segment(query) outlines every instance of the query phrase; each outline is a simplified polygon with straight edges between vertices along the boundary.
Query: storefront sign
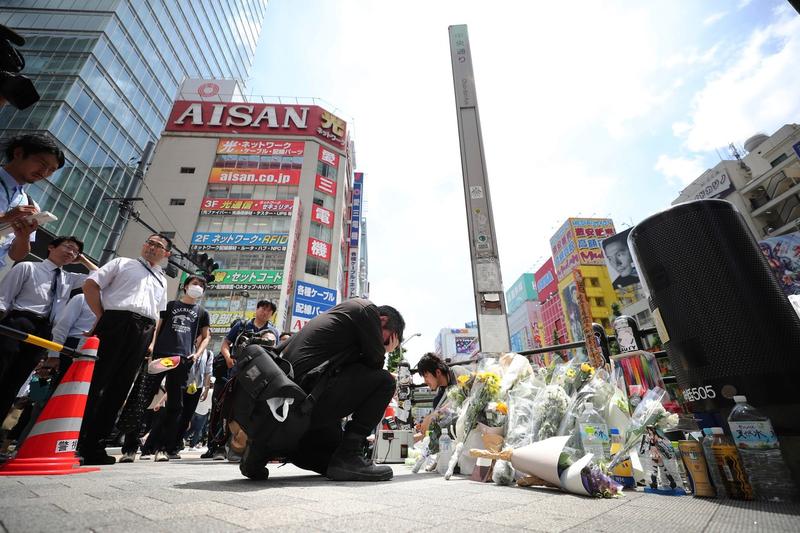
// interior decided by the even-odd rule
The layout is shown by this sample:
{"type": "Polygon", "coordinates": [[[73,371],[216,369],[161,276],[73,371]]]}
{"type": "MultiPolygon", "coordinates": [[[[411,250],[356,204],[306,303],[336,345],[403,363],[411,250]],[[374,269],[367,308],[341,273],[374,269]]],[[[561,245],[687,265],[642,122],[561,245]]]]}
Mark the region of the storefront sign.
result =
{"type": "Polygon", "coordinates": [[[324,208],[315,204],[311,208],[311,220],[327,227],[332,227],[333,223],[334,215],[332,211],[324,208]]]}
{"type": "Polygon", "coordinates": [[[337,290],[301,281],[297,281],[294,296],[294,301],[292,310],[291,331],[298,331],[310,320],[336,305],[337,290]]]}
{"type": "Polygon", "coordinates": [[[240,319],[249,320],[255,317],[255,311],[236,312],[224,311],[208,311],[210,320],[210,333],[220,333],[224,334],[228,333],[231,328],[231,324],[235,321],[240,319]]]}
{"type": "Polygon", "coordinates": [[[331,245],[323,241],[313,238],[309,238],[308,241],[307,251],[308,255],[318,259],[329,261],[331,252],[331,245]]]}
{"type": "Polygon", "coordinates": [[[348,292],[348,297],[358,297],[359,263],[359,249],[350,247],[348,255],[348,270],[347,274],[348,286],[347,290],[348,292]]]}
{"type": "Polygon", "coordinates": [[[604,239],[615,234],[613,223],[610,219],[589,219],[569,218],[550,240],[556,274],[559,280],[565,279],[574,269],[578,265],[601,265],[605,264],[600,242],[604,239]]]}
{"type": "Polygon", "coordinates": [[[249,139],[220,139],[217,150],[217,154],[246,155],[264,155],[287,156],[302,156],[304,152],[305,143],[301,141],[280,141],[249,139]]]}
{"type": "Polygon", "coordinates": [[[293,200],[246,200],[230,199],[204,198],[201,204],[200,214],[205,215],[239,215],[260,216],[275,215],[290,216],[294,202],[293,200]]]}
{"type": "Polygon", "coordinates": [[[318,154],[318,160],[321,161],[338,169],[339,163],[339,155],[332,151],[320,146],[318,154]]]}
{"type": "Polygon", "coordinates": [[[209,288],[224,290],[230,289],[239,290],[279,289],[283,281],[283,270],[229,270],[225,269],[214,271],[214,280],[209,284],[209,288]]]}
{"type": "Polygon", "coordinates": [[[332,196],[336,196],[336,182],[317,174],[315,184],[315,189],[319,191],[332,196]]]}
{"type": "Polygon", "coordinates": [[[345,148],[346,138],[346,123],[331,113],[317,106],[284,105],[231,102],[217,103],[179,100],[175,102],[166,125],[166,131],[178,131],[249,134],[296,135],[313,135],[341,148],[345,148]]]}
{"type": "Polygon", "coordinates": [[[259,170],[231,169],[213,168],[209,177],[209,183],[238,184],[261,185],[276,185],[294,186],[299,185],[301,169],[259,170]]]}
{"type": "Polygon", "coordinates": [[[286,251],[288,242],[288,234],[266,234],[244,233],[194,233],[192,237],[192,247],[197,250],[237,250],[286,251]]]}
{"type": "Polygon", "coordinates": [[[359,172],[354,173],[354,178],[351,202],[351,218],[349,243],[351,247],[359,247],[360,226],[363,182],[363,173],[359,172]]]}

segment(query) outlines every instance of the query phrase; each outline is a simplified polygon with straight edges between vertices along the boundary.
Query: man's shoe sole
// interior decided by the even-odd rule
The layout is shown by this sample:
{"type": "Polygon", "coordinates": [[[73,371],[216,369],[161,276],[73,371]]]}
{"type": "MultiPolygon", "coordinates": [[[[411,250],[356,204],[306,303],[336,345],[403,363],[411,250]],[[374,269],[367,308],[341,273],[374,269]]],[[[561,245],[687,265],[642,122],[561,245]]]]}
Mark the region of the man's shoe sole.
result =
{"type": "Polygon", "coordinates": [[[370,482],[381,481],[387,481],[393,479],[393,471],[390,470],[382,472],[366,473],[362,471],[351,471],[340,467],[332,466],[327,469],[326,477],[334,481],[366,481],[370,482]]]}

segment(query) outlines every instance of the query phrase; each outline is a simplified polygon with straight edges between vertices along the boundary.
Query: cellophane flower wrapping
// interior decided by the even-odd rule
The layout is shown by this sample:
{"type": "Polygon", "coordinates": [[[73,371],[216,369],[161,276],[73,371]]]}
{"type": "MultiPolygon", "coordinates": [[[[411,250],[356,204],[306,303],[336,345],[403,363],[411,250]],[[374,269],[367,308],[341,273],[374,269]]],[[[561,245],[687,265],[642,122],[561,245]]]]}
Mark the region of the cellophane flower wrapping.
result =
{"type": "Polygon", "coordinates": [[[569,397],[564,388],[560,385],[551,383],[539,392],[534,402],[533,442],[546,439],[557,435],[559,427],[568,407],[569,401],[569,397]]]}
{"type": "Polygon", "coordinates": [[[647,426],[652,425],[668,432],[678,424],[678,415],[670,413],[663,407],[662,401],[668,397],[666,391],[658,386],[647,391],[633,413],[623,446],[608,465],[609,469],[617,465],[640,443],[647,426]]]}
{"type": "MultiPolygon", "coordinates": [[[[582,450],[581,441],[577,421],[582,412],[585,402],[591,402],[596,411],[603,417],[608,410],[608,406],[614,394],[614,387],[610,381],[610,377],[606,371],[602,369],[596,372],[592,368],[591,372],[585,371],[583,372],[587,379],[582,378],[571,398],[565,414],[559,426],[558,435],[562,436],[569,435],[568,447],[582,450]]],[[[612,427],[606,419],[607,426],[612,427]]],[[[585,362],[583,365],[589,366],[585,362]]]]}

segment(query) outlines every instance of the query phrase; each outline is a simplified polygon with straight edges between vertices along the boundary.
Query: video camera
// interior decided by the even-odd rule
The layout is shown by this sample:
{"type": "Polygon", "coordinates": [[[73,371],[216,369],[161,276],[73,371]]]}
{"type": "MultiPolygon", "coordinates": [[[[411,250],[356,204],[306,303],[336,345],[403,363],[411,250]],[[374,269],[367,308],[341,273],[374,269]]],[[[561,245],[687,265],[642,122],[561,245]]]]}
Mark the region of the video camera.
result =
{"type": "Polygon", "coordinates": [[[0,23],[0,98],[6,101],[16,108],[21,110],[29,107],[38,101],[40,97],[31,80],[27,77],[18,73],[25,68],[25,61],[21,53],[13,45],[22,47],[25,43],[25,39],[15,32],[0,23]]]}
{"type": "Polygon", "coordinates": [[[243,332],[238,335],[233,345],[234,359],[238,360],[240,352],[245,348],[249,346],[254,345],[271,348],[277,345],[277,340],[272,332],[267,330],[263,330],[259,332],[243,332]]]}

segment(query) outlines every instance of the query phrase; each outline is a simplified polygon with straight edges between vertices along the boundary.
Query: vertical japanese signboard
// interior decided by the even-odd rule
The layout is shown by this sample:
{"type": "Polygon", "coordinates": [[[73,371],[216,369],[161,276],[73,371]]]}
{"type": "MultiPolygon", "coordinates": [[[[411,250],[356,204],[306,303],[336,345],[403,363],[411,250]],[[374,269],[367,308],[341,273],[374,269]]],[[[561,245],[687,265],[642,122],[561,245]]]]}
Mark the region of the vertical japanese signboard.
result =
{"type": "Polygon", "coordinates": [[[336,289],[329,288],[297,280],[296,285],[292,310],[291,327],[291,331],[295,332],[300,330],[308,321],[330,309],[336,304],[336,289]]]}
{"type": "Polygon", "coordinates": [[[359,296],[359,254],[358,250],[360,238],[361,214],[363,195],[363,173],[357,171],[354,175],[354,179],[351,200],[351,211],[349,237],[347,240],[348,244],[347,289],[347,293],[348,297],[355,297],[359,296]]]}

